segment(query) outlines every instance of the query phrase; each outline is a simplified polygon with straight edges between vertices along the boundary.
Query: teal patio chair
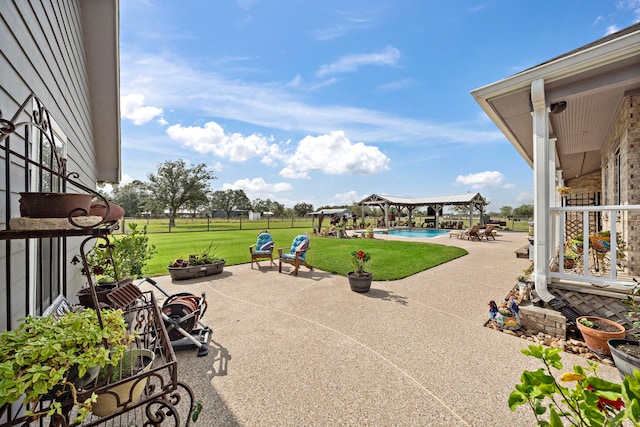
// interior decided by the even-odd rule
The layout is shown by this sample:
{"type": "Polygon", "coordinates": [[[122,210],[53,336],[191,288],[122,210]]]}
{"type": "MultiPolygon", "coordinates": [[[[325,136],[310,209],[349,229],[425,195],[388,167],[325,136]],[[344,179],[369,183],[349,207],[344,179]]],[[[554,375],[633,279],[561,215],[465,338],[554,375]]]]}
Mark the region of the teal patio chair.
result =
{"type": "Polygon", "coordinates": [[[269,259],[271,269],[274,265],[273,256],[274,243],[271,234],[265,231],[266,232],[261,232],[258,236],[256,243],[250,246],[249,249],[251,256],[251,269],[253,269],[253,265],[254,261],[259,265],[258,260],[264,260],[269,259]]]}
{"type": "Polygon", "coordinates": [[[289,250],[289,252],[284,252],[285,248],[278,248],[279,262],[279,272],[282,272],[282,263],[293,265],[293,274],[297,277],[299,268],[302,265],[306,267],[310,270],[314,268],[306,262],[306,253],[309,248],[310,239],[306,233],[295,237],[289,250]]]}

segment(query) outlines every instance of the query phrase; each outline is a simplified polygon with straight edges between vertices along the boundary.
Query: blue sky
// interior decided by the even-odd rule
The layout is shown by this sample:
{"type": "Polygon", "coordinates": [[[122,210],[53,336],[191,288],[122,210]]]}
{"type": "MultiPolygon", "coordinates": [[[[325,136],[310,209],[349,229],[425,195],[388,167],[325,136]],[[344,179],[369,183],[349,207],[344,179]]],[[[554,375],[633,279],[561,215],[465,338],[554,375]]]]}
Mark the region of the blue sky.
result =
{"type": "Polygon", "coordinates": [[[162,161],[182,159],[192,164],[205,162],[218,178],[210,183],[213,190],[243,189],[250,199],[271,199],[290,207],[302,201],[316,206],[349,204],[374,193],[408,197],[431,196],[478,191],[490,201],[489,210],[533,203],[532,171],[482,111],[469,92],[552,58],[640,21],[640,0],[489,1],[365,0],[235,0],[121,0],[120,34],[123,183],[146,178],[162,161]]]}

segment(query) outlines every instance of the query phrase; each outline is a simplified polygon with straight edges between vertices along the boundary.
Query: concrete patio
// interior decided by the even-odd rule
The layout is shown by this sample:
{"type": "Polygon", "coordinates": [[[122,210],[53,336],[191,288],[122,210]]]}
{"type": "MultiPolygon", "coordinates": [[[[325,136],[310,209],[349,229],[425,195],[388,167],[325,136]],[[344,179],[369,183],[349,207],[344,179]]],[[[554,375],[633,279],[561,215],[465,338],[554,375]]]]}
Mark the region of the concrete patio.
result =
{"type": "MultiPolygon", "coordinates": [[[[202,321],[213,329],[209,356],[197,358],[195,350],[178,353],[180,380],[190,385],[204,407],[197,425],[213,426],[334,425],[511,426],[536,424],[532,413],[524,407],[514,413],[507,407],[507,398],[523,369],[538,369],[538,361],[519,352],[528,342],[485,327],[489,300],[503,298],[515,283],[515,279],[528,265],[528,260],[515,258],[514,251],[527,243],[524,233],[501,232],[496,241],[469,241],[439,237],[429,242],[465,247],[469,255],[402,280],[387,282],[374,282],[370,293],[358,294],[351,291],[346,278],[321,271],[302,268],[298,277],[278,273],[262,261],[259,269],[251,270],[249,264],[227,267],[221,275],[172,283],[168,276],[155,278],[167,292],[207,293],[208,309],[202,321]]],[[[611,380],[619,380],[616,368],[601,365],[601,376],[611,380]]],[[[564,354],[565,368],[577,363],[586,365],[586,360],[571,354],[564,354]]],[[[309,256],[312,263],[313,240],[309,256]]]]}

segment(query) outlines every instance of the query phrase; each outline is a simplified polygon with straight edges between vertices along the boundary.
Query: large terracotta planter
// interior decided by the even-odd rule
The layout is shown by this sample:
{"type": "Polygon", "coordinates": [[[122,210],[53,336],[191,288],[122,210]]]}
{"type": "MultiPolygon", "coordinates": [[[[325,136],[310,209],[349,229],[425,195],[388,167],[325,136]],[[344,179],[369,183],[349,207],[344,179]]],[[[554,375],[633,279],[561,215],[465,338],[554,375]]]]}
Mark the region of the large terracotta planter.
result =
{"type": "Polygon", "coordinates": [[[354,272],[350,272],[347,274],[350,286],[352,291],[360,293],[365,293],[369,291],[372,282],[373,274],[367,272],[361,276],[357,276],[354,272]]]}
{"type": "Polygon", "coordinates": [[[608,339],[624,338],[626,335],[626,329],[621,325],[613,321],[603,318],[592,316],[581,316],[576,319],[576,324],[582,335],[588,348],[598,354],[610,356],[611,352],[607,343],[608,339]],[[614,332],[599,330],[585,326],[580,320],[585,318],[593,322],[599,322],[611,326],[611,328],[617,330],[614,332]]]}
{"type": "Polygon", "coordinates": [[[211,264],[198,265],[185,267],[174,267],[168,266],[168,270],[171,276],[172,280],[183,280],[192,278],[201,277],[218,274],[220,274],[223,270],[226,260],[222,260],[218,262],[211,264]]]}

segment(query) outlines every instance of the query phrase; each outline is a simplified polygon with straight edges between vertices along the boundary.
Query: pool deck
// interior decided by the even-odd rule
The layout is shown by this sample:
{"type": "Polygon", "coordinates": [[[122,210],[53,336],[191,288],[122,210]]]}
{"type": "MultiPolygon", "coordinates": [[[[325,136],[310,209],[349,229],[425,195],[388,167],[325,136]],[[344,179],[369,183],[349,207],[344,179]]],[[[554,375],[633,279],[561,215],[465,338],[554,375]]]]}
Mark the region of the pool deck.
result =
{"type": "MultiPolygon", "coordinates": [[[[485,327],[488,300],[502,298],[514,285],[516,276],[528,265],[528,260],[516,258],[514,251],[527,240],[523,233],[500,232],[496,241],[472,241],[453,239],[444,236],[424,240],[468,249],[468,255],[401,280],[384,282],[374,281],[370,293],[360,294],[350,291],[346,278],[323,271],[301,269],[298,277],[279,273],[265,262],[253,270],[246,264],[227,267],[221,275],[172,283],[169,276],[155,278],[168,293],[189,292],[196,294],[206,292],[209,307],[202,321],[214,330],[208,356],[197,359],[195,350],[178,352],[179,379],[190,385],[204,407],[197,426],[312,426],[345,425],[442,426],[535,425],[531,411],[521,406],[514,414],[507,406],[507,398],[524,369],[534,370],[542,366],[535,360],[519,353],[529,342],[485,327]]],[[[620,381],[616,368],[601,365],[601,377],[620,381]]],[[[586,365],[586,359],[566,353],[562,358],[567,368],[576,363],[586,365]]],[[[375,235],[383,240],[391,237],[375,235]]]]}

